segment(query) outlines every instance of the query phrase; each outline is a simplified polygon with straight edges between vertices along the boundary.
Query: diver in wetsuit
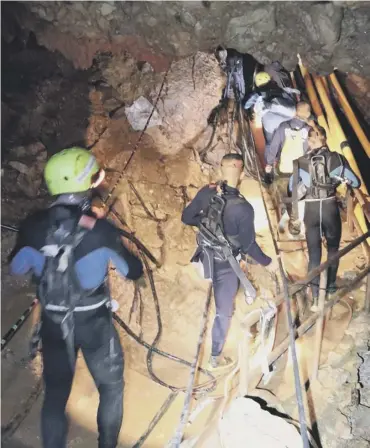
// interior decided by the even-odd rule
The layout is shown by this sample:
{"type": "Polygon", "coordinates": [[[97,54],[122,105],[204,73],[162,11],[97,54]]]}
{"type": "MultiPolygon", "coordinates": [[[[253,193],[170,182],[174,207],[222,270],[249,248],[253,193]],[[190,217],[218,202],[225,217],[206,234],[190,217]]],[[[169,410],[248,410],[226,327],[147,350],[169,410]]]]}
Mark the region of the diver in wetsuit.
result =
{"type": "Polygon", "coordinates": [[[41,417],[42,443],[43,448],[66,448],[68,425],[65,409],[71,391],[77,355],[80,348],[99,392],[100,399],[97,417],[99,436],[98,448],[116,448],[123,417],[124,359],[119,337],[113,324],[110,292],[106,280],[110,262],[121,275],[132,280],[139,279],[143,272],[141,261],[126,248],[116,227],[105,219],[96,219],[91,210],[91,190],[102,181],[104,171],[100,170],[94,156],[85,149],[71,148],[55,154],[47,163],[45,169],[45,179],[50,194],[55,197],[55,202],[48,208],[32,214],[22,222],[10,267],[13,274],[22,275],[32,272],[35,276],[38,286],[37,297],[41,306],[41,335],[45,391],[41,417]]]}
{"type": "MultiPolygon", "coordinates": [[[[304,219],[305,229],[309,259],[308,272],[320,265],[322,253],[322,240],[324,236],[327,243],[328,258],[338,251],[340,243],[342,226],[338,204],[336,197],[336,189],[341,183],[345,183],[354,188],[360,188],[360,181],[351,169],[345,157],[336,152],[332,152],[327,148],[326,133],[324,128],[318,127],[309,131],[308,140],[308,152],[298,159],[297,180],[292,176],[289,182],[289,190],[297,189],[297,200],[304,200],[305,204],[304,219]]],[[[336,279],[339,263],[339,259],[329,266],[327,274],[327,292],[331,293],[336,291],[336,279]]],[[[317,303],[319,292],[319,276],[311,282],[311,288],[314,304],[317,303]]],[[[295,212],[292,220],[299,220],[295,212]]]]}

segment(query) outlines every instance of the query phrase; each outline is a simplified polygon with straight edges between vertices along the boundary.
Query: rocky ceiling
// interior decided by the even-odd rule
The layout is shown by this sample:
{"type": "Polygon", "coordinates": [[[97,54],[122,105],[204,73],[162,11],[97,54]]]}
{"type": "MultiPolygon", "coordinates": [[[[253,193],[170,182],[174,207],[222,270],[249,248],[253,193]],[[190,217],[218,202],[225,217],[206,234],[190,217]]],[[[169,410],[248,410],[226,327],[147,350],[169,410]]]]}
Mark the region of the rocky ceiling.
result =
{"type": "MultiPolygon", "coordinates": [[[[214,1],[192,2],[134,2],[130,1],[114,2],[81,2],[77,1],[33,2],[18,2],[13,12],[25,35],[32,29],[39,43],[51,50],[58,50],[78,68],[87,68],[91,66],[94,56],[99,52],[118,53],[128,49],[136,59],[149,61],[157,71],[165,68],[171,59],[192,55],[198,51],[210,51],[220,44],[253,54],[262,63],[278,59],[290,70],[296,65],[296,53],[300,53],[307,65],[320,73],[330,72],[334,66],[344,72],[354,73],[370,78],[369,34],[370,30],[370,5],[365,2],[330,2],[326,1],[308,2],[232,2],[214,1]]],[[[8,26],[4,38],[12,39],[12,27],[8,26]]]]}

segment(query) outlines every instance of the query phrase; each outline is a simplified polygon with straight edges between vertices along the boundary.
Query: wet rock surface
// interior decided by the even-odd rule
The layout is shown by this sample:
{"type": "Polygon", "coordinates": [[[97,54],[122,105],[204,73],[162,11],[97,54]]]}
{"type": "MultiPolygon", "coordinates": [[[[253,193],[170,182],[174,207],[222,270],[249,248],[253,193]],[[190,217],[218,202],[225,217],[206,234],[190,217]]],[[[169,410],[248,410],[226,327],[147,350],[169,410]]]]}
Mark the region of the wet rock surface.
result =
{"type": "Polygon", "coordinates": [[[312,69],[325,72],[336,66],[341,70],[370,75],[370,58],[367,50],[370,12],[365,2],[160,2],[21,2],[16,12],[17,21],[22,23],[25,30],[33,30],[39,42],[53,50],[57,49],[73,62],[76,67],[87,68],[91,66],[95,53],[99,51],[119,52],[131,49],[136,59],[150,62],[155,69],[165,66],[171,58],[188,56],[198,51],[207,51],[220,44],[235,48],[240,51],[251,53],[263,63],[278,59],[290,70],[296,63],[296,54],[300,53],[312,69]]]}

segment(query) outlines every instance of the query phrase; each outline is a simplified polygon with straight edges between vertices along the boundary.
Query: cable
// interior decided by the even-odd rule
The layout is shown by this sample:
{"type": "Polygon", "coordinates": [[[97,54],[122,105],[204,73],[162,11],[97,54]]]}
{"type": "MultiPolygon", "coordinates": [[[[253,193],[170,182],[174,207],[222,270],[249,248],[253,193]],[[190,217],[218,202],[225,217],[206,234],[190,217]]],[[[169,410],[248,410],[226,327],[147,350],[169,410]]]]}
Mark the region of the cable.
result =
{"type": "Polygon", "coordinates": [[[293,321],[290,303],[288,283],[286,277],[279,250],[274,234],[273,229],[266,202],[265,201],[263,193],[261,176],[259,170],[253,136],[252,135],[252,140],[254,148],[254,152],[253,152],[261,195],[273,243],[275,252],[278,260],[279,268],[283,284],[284,299],[286,306],[290,345],[293,363],[294,378],[298,409],[302,440],[304,448],[309,448],[308,432],[307,427],[304,407],[303,402],[303,397],[299,370],[295,344],[295,334],[293,326],[293,321]]]}
{"type": "Polygon", "coordinates": [[[21,315],[15,323],[6,333],[2,338],[1,341],[1,351],[5,348],[10,341],[23,325],[29,316],[31,315],[32,311],[38,302],[39,301],[35,298],[30,305],[21,315]]]}
{"type": "Polygon", "coordinates": [[[179,424],[174,436],[169,444],[169,448],[177,448],[180,446],[185,428],[188,418],[190,407],[191,400],[193,395],[195,376],[204,339],[206,331],[209,311],[212,295],[212,283],[210,283],[208,290],[207,297],[203,313],[200,334],[198,340],[196,354],[192,366],[185,398],[184,404],[181,415],[179,424]]]}

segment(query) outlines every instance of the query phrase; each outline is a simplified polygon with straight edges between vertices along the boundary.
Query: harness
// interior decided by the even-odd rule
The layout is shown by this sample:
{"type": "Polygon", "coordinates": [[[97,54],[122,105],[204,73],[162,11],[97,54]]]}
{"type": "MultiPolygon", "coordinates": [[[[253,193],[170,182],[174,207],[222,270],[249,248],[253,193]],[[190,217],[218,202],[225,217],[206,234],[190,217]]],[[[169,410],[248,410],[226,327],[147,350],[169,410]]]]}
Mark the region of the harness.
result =
{"type": "Polygon", "coordinates": [[[208,270],[207,277],[213,279],[213,266],[214,260],[224,261],[228,261],[244,288],[247,302],[252,303],[256,296],[256,291],[241,268],[236,258],[240,253],[240,244],[237,239],[237,237],[226,235],[223,224],[223,220],[225,208],[230,205],[244,203],[246,199],[241,195],[229,194],[225,189],[225,183],[217,185],[217,192],[210,200],[208,208],[201,219],[199,226],[199,232],[197,236],[197,243],[204,256],[203,262],[204,268],[208,270]]]}
{"type": "Polygon", "coordinates": [[[299,160],[297,159],[293,161],[293,183],[292,187],[293,219],[298,219],[298,201],[303,199],[307,202],[320,201],[320,234],[322,238],[322,202],[325,200],[331,200],[335,199],[336,189],[341,182],[343,178],[345,167],[339,154],[335,152],[331,152],[325,147],[312,154],[308,154],[299,160]],[[300,162],[303,162],[310,177],[310,187],[307,188],[303,182],[299,180],[299,168],[300,162]],[[341,169],[340,174],[335,180],[330,176],[333,166],[333,157],[338,157],[341,169]]]}
{"type": "MultiPolygon", "coordinates": [[[[60,327],[63,340],[65,341],[69,360],[73,368],[76,359],[75,344],[75,324],[74,313],[93,311],[104,305],[109,307],[110,303],[109,295],[101,284],[98,288],[91,290],[84,290],[81,286],[75,271],[75,251],[87,233],[96,224],[94,219],[79,213],[67,214],[59,220],[52,214],[49,221],[49,228],[46,239],[46,244],[40,250],[45,257],[45,264],[39,281],[37,295],[42,308],[42,315],[60,327]]],[[[40,330],[40,325],[37,325],[33,339],[40,330]]],[[[35,347],[35,339],[32,346],[35,347]]]]}

